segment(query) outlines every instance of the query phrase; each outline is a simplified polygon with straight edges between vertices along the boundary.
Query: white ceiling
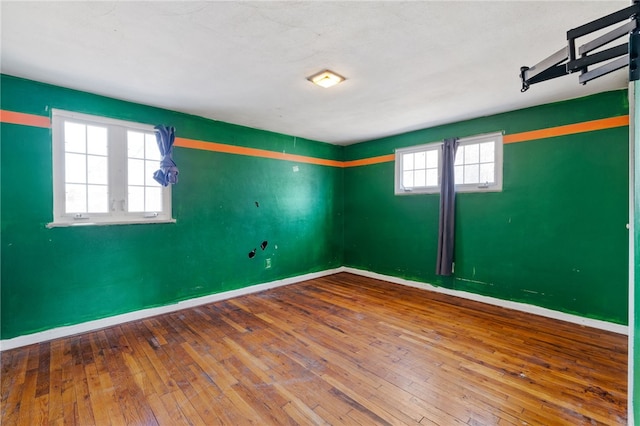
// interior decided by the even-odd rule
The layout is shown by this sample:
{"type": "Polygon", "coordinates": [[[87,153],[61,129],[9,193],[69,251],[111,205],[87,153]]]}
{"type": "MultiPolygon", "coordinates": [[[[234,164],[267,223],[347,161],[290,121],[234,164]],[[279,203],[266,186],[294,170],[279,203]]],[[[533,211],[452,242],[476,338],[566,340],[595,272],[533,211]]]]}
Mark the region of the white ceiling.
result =
{"type": "Polygon", "coordinates": [[[532,86],[527,93],[520,93],[519,68],[523,65],[531,66],[565,46],[567,30],[630,5],[630,1],[503,1],[327,2],[323,1],[245,2],[146,1],[142,2],[1,2],[1,72],[8,74],[260,129],[337,144],[349,144],[413,130],[613,89],[626,87],[627,68],[581,86],[575,74],[532,86]],[[329,89],[317,88],[305,78],[327,67],[348,78],[344,83],[329,89]]]}

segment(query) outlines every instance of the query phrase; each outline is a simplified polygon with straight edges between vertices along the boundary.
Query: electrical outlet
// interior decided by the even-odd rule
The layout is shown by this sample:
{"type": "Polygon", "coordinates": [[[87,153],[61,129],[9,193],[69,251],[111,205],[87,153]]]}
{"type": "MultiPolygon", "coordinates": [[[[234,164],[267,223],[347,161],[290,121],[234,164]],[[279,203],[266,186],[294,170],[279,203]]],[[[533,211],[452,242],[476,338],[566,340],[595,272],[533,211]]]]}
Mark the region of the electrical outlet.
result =
{"type": "Polygon", "coordinates": [[[270,269],[272,265],[271,260],[271,258],[267,258],[266,260],[265,258],[265,269],[270,269]]]}

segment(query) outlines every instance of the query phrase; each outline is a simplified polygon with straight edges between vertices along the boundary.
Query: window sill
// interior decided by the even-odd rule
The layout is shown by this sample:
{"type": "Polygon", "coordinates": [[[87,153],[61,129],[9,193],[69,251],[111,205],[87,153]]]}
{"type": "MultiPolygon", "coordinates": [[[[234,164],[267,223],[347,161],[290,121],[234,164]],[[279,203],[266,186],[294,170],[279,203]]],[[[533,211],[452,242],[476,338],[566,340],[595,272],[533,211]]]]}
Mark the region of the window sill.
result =
{"type": "MultiPolygon", "coordinates": [[[[484,187],[480,188],[475,186],[468,187],[456,188],[455,192],[458,194],[465,193],[478,193],[497,192],[501,192],[503,191],[502,187],[484,187]]],[[[396,190],[394,194],[397,196],[412,195],[439,195],[441,192],[440,188],[437,188],[433,190],[425,190],[421,189],[411,190],[396,190]]]]}
{"type": "Polygon", "coordinates": [[[129,225],[136,224],[134,225],[149,224],[163,224],[176,223],[176,219],[172,219],[150,220],[120,221],[98,222],[82,221],[84,222],[52,222],[47,224],[46,227],[47,229],[62,227],[75,227],[98,226],[123,225],[129,225]]]}

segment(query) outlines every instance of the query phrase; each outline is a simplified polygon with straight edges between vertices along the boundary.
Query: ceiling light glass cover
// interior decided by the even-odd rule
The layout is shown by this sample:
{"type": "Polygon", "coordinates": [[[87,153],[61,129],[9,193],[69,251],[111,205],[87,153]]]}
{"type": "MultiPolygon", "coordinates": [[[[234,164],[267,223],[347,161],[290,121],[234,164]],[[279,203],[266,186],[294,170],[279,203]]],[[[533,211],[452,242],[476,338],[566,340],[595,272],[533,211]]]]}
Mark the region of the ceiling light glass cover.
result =
{"type": "Polygon", "coordinates": [[[324,70],[307,78],[308,80],[317,85],[322,87],[327,88],[334,86],[345,80],[345,78],[329,70],[324,70]]]}

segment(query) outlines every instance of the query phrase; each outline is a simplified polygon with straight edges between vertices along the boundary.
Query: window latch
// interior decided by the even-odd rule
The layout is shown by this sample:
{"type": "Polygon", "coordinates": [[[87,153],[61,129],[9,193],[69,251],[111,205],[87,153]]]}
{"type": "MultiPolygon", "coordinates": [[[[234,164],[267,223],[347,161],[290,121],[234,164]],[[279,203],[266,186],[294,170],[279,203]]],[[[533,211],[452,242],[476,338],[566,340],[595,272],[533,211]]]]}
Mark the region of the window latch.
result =
{"type": "Polygon", "coordinates": [[[74,220],[85,220],[89,219],[89,216],[85,214],[79,213],[75,213],[73,217],[74,220]]]}
{"type": "Polygon", "coordinates": [[[479,185],[478,184],[478,188],[489,188],[489,182],[484,182],[486,183],[483,183],[479,185]]]}

